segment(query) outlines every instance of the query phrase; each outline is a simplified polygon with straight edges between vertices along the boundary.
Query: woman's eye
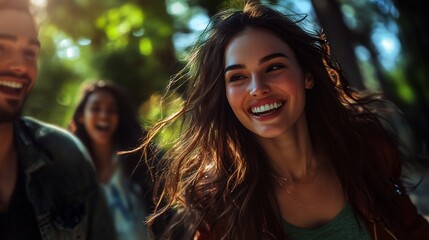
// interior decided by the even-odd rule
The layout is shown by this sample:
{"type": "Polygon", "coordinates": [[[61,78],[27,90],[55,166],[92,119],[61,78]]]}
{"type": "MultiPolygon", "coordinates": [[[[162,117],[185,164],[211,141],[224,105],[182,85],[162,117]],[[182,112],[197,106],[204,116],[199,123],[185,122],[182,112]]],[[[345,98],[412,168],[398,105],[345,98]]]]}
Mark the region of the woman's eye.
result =
{"type": "Polygon", "coordinates": [[[273,64],[275,65],[270,65],[267,70],[267,72],[269,72],[285,68],[285,66],[281,64],[273,64]]]}
{"type": "Polygon", "coordinates": [[[92,107],[91,106],[90,111],[96,113],[100,112],[101,108],[100,110],[100,107],[92,107]]]}
{"type": "Polygon", "coordinates": [[[109,114],[113,114],[111,115],[116,114],[117,114],[117,109],[115,108],[109,108],[108,110],[107,108],[107,113],[109,114]]]}
{"type": "Polygon", "coordinates": [[[241,75],[233,75],[233,76],[229,78],[229,82],[233,82],[245,79],[245,76],[241,75]]]}

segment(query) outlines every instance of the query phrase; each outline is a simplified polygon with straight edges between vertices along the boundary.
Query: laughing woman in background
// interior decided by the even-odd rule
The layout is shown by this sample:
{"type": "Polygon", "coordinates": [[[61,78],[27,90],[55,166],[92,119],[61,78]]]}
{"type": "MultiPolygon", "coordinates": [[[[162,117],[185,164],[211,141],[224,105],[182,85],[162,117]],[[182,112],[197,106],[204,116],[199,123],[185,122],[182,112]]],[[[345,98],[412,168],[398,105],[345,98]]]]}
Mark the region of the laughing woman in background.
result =
{"type": "Polygon", "coordinates": [[[80,138],[91,154],[99,181],[103,187],[116,227],[119,239],[126,240],[142,240],[149,239],[146,227],[144,223],[147,213],[150,212],[151,200],[150,187],[145,178],[147,175],[145,165],[135,168],[139,164],[140,154],[117,155],[118,151],[130,150],[135,147],[143,133],[139,123],[123,90],[112,84],[100,81],[89,85],[84,89],[82,98],[77,107],[69,127],[70,131],[80,138]]]}

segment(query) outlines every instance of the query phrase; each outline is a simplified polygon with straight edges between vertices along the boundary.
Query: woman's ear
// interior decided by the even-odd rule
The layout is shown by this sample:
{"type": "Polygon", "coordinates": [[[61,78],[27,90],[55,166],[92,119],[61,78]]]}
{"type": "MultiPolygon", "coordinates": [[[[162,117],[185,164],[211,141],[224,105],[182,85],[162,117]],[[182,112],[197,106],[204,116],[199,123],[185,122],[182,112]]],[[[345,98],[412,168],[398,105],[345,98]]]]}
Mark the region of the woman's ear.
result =
{"type": "Polygon", "coordinates": [[[313,77],[310,73],[306,73],[305,76],[305,89],[312,89],[314,85],[314,81],[313,77]]]}

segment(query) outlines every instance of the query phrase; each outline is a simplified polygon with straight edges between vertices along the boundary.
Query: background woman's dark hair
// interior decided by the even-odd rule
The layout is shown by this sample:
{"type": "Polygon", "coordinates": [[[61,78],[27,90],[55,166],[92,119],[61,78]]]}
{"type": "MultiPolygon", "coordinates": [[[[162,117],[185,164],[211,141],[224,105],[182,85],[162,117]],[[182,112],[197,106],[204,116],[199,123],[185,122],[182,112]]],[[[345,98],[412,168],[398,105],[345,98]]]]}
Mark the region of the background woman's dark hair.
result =
{"type": "Polygon", "coordinates": [[[397,149],[394,141],[382,127],[377,117],[369,107],[370,102],[378,101],[377,96],[369,95],[365,96],[353,90],[349,85],[338,63],[329,55],[329,47],[322,33],[313,34],[304,30],[297,24],[305,19],[292,20],[297,16],[287,16],[262,5],[254,4],[247,4],[242,11],[225,11],[214,16],[209,26],[203,33],[192,50],[186,67],[171,81],[171,85],[187,82],[187,90],[185,94],[183,108],[170,117],[158,123],[150,130],[143,146],[148,145],[156,134],[176,120],[182,124],[182,130],[175,144],[165,155],[162,168],[166,170],[160,173],[161,188],[164,203],[149,220],[149,225],[171,209],[176,211],[162,238],[175,239],[192,239],[197,229],[215,234],[215,239],[287,239],[283,231],[281,219],[274,196],[272,178],[268,175],[272,170],[268,162],[264,150],[260,148],[253,135],[236,118],[227,101],[225,93],[224,70],[224,53],[226,47],[233,37],[247,28],[259,28],[266,29],[280,38],[291,47],[303,71],[312,75],[315,83],[313,89],[307,91],[306,111],[311,140],[320,159],[333,168],[340,180],[350,203],[357,209],[357,199],[362,199],[365,210],[379,217],[388,228],[396,224],[395,207],[392,202],[393,193],[382,158],[395,158],[397,149]]]}
{"type": "MultiPolygon", "coordinates": [[[[90,139],[86,130],[80,119],[83,115],[85,107],[91,94],[100,91],[105,91],[112,95],[117,103],[118,117],[118,125],[113,136],[115,150],[120,151],[125,151],[134,149],[139,144],[140,139],[144,137],[144,132],[142,129],[137,117],[136,111],[133,106],[124,89],[122,89],[118,86],[106,81],[97,81],[86,86],[83,90],[82,96],[77,106],[69,126],[69,130],[74,134],[82,141],[89,151],[92,156],[93,154],[90,139]]],[[[130,177],[139,164],[141,155],[137,153],[120,155],[121,164],[126,175],[130,177]]]]}
{"type": "MultiPolygon", "coordinates": [[[[80,120],[83,114],[86,105],[91,94],[100,91],[105,91],[112,95],[117,103],[118,117],[118,126],[113,136],[115,147],[117,151],[123,151],[134,150],[140,142],[140,139],[145,137],[146,132],[142,129],[138,119],[136,111],[133,106],[124,89],[112,83],[104,81],[97,81],[86,86],[83,90],[81,99],[77,106],[72,119],[69,125],[69,130],[74,134],[82,141],[89,151],[93,156],[90,140],[87,132],[80,120]]],[[[143,199],[148,212],[152,211],[153,204],[152,197],[152,181],[146,164],[141,160],[142,152],[137,150],[129,153],[119,155],[119,159],[121,167],[124,172],[125,176],[129,177],[132,181],[139,185],[144,192],[143,199]]],[[[152,154],[146,157],[154,157],[152,154]]]]}
{"type": "Polygon", "coordinates": [[[84,89],[81,99],[76,108],[71,122],[68,129],[77,136],[91,152],[91,148],[90,139],[87,132],[80,119],[82,118],[85,107],[91,94],[100,91],[105,91],[112,95],[116,101],[118,113],[118,126],[112,138],[113,138],[116,150],[121,151],[134,149],[138,145],[139,139],[143,137],[142,129],[137,117],[136,113],[125,91],[119,87],[111,83],[104,81],[98,81],[88,85],[84,89]]]}

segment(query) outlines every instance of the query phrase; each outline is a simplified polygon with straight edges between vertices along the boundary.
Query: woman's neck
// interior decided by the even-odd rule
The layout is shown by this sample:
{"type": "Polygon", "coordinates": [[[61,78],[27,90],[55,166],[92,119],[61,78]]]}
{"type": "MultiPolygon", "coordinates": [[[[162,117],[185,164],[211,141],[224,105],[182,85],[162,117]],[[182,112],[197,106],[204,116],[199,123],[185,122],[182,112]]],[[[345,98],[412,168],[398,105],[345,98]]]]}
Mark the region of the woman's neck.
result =
{"type": "Polygon", "coordinates": [[[115,155],[115,150],[112,143],[107,143],[105,144],[92,144],[92,155],[94,159],[93,159],[99,181],[104,183],[108,182],[113,174],[116,167],[115,155]]]}
{"type": "Polygon", "coordinates": [[[298,180],[306,178],[316,165],[315,161],[318,159],[315,155],[307,127],[301,129],[298,131],[290,131],[280,138],[270,139],[258,139],[267,154],[270,162],[274,170],[274,174],[283,177],[298,180]]]}

